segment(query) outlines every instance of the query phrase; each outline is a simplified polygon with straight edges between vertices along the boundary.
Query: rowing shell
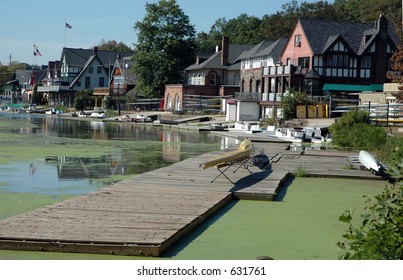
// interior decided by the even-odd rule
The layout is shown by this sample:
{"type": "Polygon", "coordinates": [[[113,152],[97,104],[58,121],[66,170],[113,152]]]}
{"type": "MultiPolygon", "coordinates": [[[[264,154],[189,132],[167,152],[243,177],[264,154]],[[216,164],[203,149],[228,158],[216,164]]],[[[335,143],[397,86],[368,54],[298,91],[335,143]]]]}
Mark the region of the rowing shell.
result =
{"type": "Polygon", "coordinates": [[[239,149],[234,151],[228,152],[209,161],[204,163],[202,167],[205,169],[216,166],[221,164],[230,163],[241,161],[250,157],[253,150],[252,149],[252,144],[250,140],[249,139],[245,139],[240,143],[239,148],[239,149]]]}
{"type": "Polygon", "coordinates": [[[372,154],[371,154],[366,151],[363,151],[363,150],[359,152],[358,160],[367,168],[375,172],[379,172],[380,168],[381,167],[379,163],[372,154]]]}

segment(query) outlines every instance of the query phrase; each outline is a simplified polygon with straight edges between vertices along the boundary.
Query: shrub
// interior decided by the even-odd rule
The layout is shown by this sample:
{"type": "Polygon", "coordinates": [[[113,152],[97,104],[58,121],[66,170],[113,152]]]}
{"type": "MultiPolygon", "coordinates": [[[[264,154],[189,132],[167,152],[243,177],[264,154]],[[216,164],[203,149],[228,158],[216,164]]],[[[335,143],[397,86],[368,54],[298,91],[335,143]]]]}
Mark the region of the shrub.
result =
{"type": "Polygon", "coordinates": [[[329,130],[332,135],[334,145],[344,148],[356,149],[358,150],[362,149],[371,151],[379,148],[386,143],[387,135],[384,129],[370,124],[368,112],[355,109],[349,112],[335,122],[329,129],[329,130]]]}
{"type": "Polygon", "coordinates": [[[403,183],[394,183],[396,184],[386,186],[382,194],[375,196],[374,200],[367,196],[365,196],[367,206],[365,208],[369,213],[362,215],[363,220],[360,227],[356,227],[352,224],[353,210],[348,210],[338,218],[339,220],[349,224],[349,229],[343,236],[345,240],[337,243],[338,247],[343,251],[339,259],[358,259],[363,260],[367,259],[398,260],[403,259],[403,183]]]}

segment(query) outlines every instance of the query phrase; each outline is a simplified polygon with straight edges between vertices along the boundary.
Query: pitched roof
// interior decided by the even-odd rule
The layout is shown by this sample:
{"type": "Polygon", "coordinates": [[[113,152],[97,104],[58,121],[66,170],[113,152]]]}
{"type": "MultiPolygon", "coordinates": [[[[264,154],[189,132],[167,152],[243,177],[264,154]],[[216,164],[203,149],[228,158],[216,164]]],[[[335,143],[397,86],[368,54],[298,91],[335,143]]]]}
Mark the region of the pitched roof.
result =
{"type": "MultiPolygon", "coordinates": [[[[365,23],[343,22],[328,21],[318,20],[300,19],[300,22],[311,46],[312,50],[314,54],[321,54],[336,40],[341,37],[342,37],[355,53],[358,54],[362,53],[369,44],[369,42],[363,43],[363,36],[367,35],[371,35],[372,40],[378,32],[375,28],[375,23],[365,23]]],[[[388,35],[397,46],[399,40],[392,28],[388,24],[388,35]]]]}
{"type": "Polygon", "coordinates": [[[70,84],[70,87],[73,87],[76,83],[81,77],[86,70],[92,63],[96,58],[99,59],[98,55],[91,55],[88,59],[80,72],[70,84]]]}
{"type": "Polygon", "coordinates": [[[275,63],[279,61],[282,53],[287,44],[288,40],[289,39],[281,38],[276,41],[261,51],[260,55],[265,56],[270,56],[274,59],[273,60],[275,63]]]}
{"type": "Polygon", "coordinates": [[[128,57],[134,54],[131,52],[125,52],[109,51],[89,49],[73,48],[63,48],[61,58],[62,62],[64,56],[68,65],[72,66],[76,66],[83,67],[87,62],[90,57],[96,53],[101,62],[104,67],[108,67],[108,65],[113,64],[116,60],[118,56],[122,57],[128,57]]]}
{"type": "Polygon", "coordinates": [[[223,65],[221,62],[221,51],[215,53],[209,58],[205,61],[199,64],[194,64],[185,69],[186,71],[202,69],[228,69],[232,64],[236,63],[239,59],[240,55],[246,51],[250,50],[253,46],[251,45],[238,45],[230,44],[229,46],[228,53],[228,57],[229,65],[223,65]]]}
{"type": "MultiPolygon", "coordinates": [[[[134,64],[133,60],[125,58],[124,59],[120,59],[116,61],[122,71],[123,76],[126,84],[129,85],[135,85],[136,83],[136,75],[133,73],[132,68],[133,64],[134,64]]],[[[115,65],[115,69],[117,67],[116,63],[115,65]]]]}
{"type": "Polygon", "coordinates": [[[30,77],[31,79],[32,70],[18,69],[15,70],[16,80],[18,80],[19,84],[29,83],[30,77]]]}
{"type": "Polygon", "coordinates": [[[268,47],[274,43],[272,40],[265,40],[261,42],[250,49],[250,50],[243,52],[239,58],[240,59],[245,59],[262,56],[261,52],[268,47]]]}

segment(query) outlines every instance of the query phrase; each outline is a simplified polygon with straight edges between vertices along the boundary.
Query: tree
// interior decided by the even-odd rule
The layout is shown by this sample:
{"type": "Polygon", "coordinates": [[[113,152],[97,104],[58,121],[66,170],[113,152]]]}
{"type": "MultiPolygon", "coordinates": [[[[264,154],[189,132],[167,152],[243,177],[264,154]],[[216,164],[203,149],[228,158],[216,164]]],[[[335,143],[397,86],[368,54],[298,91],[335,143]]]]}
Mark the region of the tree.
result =
{"type": "Polygon", "coordinates": [[[368,112],[362,110],[354,109],[344,115],[336,122],[330,126],[329,130],[332,135],[333,143],[337,146],[350,149],[374,151],[383,146],[387,140],[387,134],[383,128],[371,125],[368,112]]]}
{"type": "Polygon", "coordinates": [[[94,106],[95,102],[94,101],[93,94],[91,91],[85,90],[80,90],[76,95],[74,101],[74,106],[76,110],[81,111],[85,110],[88,106],[94,106]]]}
{"type": "Polygon", "coordinates": [[[283,97],[281,102],[281,106],[284,120],[295,118],[297,115],[297,106],[300,105],[308,105],[312,104],[312,100],[304,93],[301,93],[294,90],[291,90],[290,94],[283,97]]]}
{"type": "Polygon", "coordinates": [[[106,42],[103,38],[98,45],[99,46],[97,46],[99,50],[113,51],[120,52],[132,52],[132,49],[122,42],[117,43],[115,40],[110,40],[106,42]]]}
{"type": "Polygon", "coordinates": [[[157,3],[146,3],[146,15],[143,20],[135,23],[135,28],[138,32],[138,44],[136,44],[136,50],[133,56],[134,63],[133,70],[137,76],[137,88],[140,92],[149,97],[162,97],[165,83],[180,83],[183,79],[183,70],[194,62],[196,46],[195,41],[195,28],[190,24],[188,16],[184,14],[175,0],[162,0],[157,3]]]}
{"type": "Polygon", "coordinates": [[[380,14],[383,13],[394,28],[395,32],[399,35],[401,35],[402,29],[402,13],[401,0],[334,0],[334,6],[338,12],[338,14],[343,14],[345,18],[343,19],[348,21],[365,22],[369,22],[374,21],[378,19],[380,14]]]}
{"type": "Polygon", "coordinates": [[[394,53],[391,59],[392,69],[395,71],[387,74],[387,78],[391,79],[394,82],[399,84],[398,88],[399,92],[393,94],[396,98],[398,102],[402,103],[403,101],[403,47],[402,45],[398,46],[398,50],[394,53]]]}

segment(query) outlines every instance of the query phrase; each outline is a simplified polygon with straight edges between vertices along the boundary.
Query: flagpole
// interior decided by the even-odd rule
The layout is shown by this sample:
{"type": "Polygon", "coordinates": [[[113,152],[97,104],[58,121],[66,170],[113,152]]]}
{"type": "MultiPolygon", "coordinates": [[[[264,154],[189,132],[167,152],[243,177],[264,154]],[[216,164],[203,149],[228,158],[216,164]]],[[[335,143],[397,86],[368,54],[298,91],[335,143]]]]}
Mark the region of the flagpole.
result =
{"type": "Polygon", "coordinates": [[[65,48],[66,46],[66,38],[67,30],[66,32],[67,28],[65,23],[65,48]]]}

